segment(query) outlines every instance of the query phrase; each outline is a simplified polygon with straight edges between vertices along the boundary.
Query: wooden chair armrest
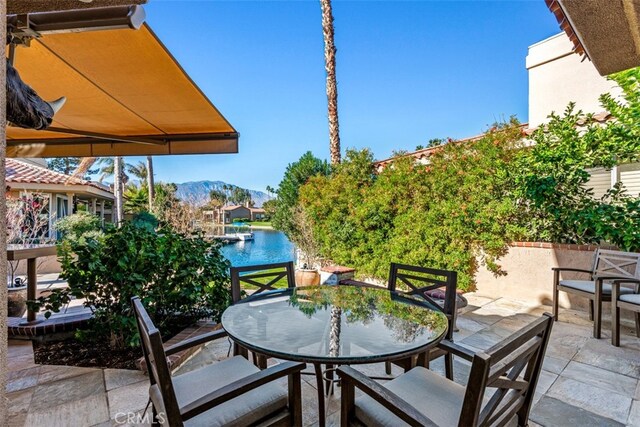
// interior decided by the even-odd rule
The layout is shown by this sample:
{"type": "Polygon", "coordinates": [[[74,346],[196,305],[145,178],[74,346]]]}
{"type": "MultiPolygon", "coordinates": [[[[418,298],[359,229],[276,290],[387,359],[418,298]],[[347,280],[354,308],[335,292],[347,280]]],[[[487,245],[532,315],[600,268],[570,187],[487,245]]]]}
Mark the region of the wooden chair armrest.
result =
{"type": "Polygon", "coordinates": [[[621,276],[594,276],[592,280],[597,281],[603,282],[601,281],[609,280],[621,282],[640,283],[640,281],[637,279],[621,276]]]}
{"type": "Polygon", "coordinates": [[[356,387],[371,397],[380,404],[407,423],[413,426],[423,426],[434,427],[438,425],[394,393],[355,369],[347,366],[342,366],[337,369],[337,373],[343,381],[350,382],[356,387]]]}
{"type": "Polygon", "coordinates": [[[640,279],[639,279],[627,278],[629,279],[624,279],[614,280],[612,283],[614,286],[623,283],[633,283],[640,284],[640,279]]]}
{"type": "Polygon", "coordinates": [[[279,378],[293,374],[301,371],[306,367],[306,363],[290,362],[283,362],[269,368],[245,377],[212,392],[181,408],[181,414],[184,420],[192,418],[214,407],[241,395],[279,378]]]}
{"type": "Polygon", "coordinates": [[[224,329],[214,331],[210,332],[187,339],[180,342],[165,349],[165,354],[168,356],[182,351],[197,345],[203,344],[211,341],[216,339],[224,337],[228,335],[224,329]]]}
{"type": "Polygon", "coordinates": [[[590,270],[581,269],[575,268],[557,267],[553,267],[552,270],[553,271],[557,271],[559,272],[564,271],[579,272],[591,274],[593,272],[590,270]]]}
{"type": "Polygon", "coordinates": [[[450,340],[445,339],[438,343],[437,347],[450,353],[454,355],[462,358],[471,362],[475,354],[474,352],[464,347],[457,344],[450,340]]]}

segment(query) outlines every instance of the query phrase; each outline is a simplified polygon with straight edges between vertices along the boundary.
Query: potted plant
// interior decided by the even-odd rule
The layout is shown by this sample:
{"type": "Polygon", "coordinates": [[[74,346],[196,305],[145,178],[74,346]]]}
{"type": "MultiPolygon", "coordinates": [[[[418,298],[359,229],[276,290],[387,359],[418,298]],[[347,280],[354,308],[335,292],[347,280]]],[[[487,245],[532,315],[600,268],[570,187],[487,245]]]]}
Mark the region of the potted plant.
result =
{"type": "Polygon", "coordinates": [[[11,272],[11,281],[7,284],[8,316],[11,317],[22,317],[27,309],[27,289],[26,280],[19,278],[14,278],[14,273],[17,266],[17,262],[12,262],[8,265],[11,272]]]}
{"type": "Polygon", "coordinates": [[[311,286],[320,284],[320,276],[318,269],[320,263],[319,250],[319,245],[313,233],[313,225],[311,220],[301,206],[296,206],[293,210],[293,217],[296,230],[289,237],[292,242],[296,245],[297,251],[297,266],[295,276],[297,286],[311,286]]]}

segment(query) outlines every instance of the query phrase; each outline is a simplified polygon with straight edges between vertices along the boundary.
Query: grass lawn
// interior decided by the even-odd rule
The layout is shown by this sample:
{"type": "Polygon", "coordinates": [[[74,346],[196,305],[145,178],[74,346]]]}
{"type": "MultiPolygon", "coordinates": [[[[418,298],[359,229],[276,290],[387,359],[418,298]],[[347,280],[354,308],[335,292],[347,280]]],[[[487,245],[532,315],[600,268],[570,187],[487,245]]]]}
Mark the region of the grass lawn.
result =
{"type": "MultiPolygon", "coordinates": [[[[270,221],[256,221],[252,222],[247,222],[241,223],[248,226],[254,226],[267,227],[271,227],[272,225],[270,221]]],[[[234,225],[238,224],[240,223],[234,223],[234,225]]]]}
{"type": "MultiPolygon", "coordinates": [[[[247,273],[249,275],[253,274],[274,273],[283,272],[285,268],[278,268],[274,269],[264,270],[247,273]]],[[[287,288],[287,281],[286,276],[280,279],[272,286],[275,288],[287,288]]],[[[250,294],[257,289],[256,288],[241,281],[241,288],[250,294]]],[[[266,284],[270,282],[274,277],[264,277],[255,279],[255,281],[262,284],[266,284]]]]}

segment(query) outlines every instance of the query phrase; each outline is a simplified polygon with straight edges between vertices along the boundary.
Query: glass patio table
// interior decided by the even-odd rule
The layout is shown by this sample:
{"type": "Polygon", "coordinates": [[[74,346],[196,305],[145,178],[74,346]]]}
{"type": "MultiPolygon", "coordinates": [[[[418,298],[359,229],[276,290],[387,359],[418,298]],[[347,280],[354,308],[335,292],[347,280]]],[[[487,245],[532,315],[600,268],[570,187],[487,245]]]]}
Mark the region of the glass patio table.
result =
{"type": "Polygon", "coordinates": [[[318,389],[320,425],[324,425],[325,419],[324,385],[321,365],[327,365],[330,380],[333,366],[382,362],[413,356],[426,351],[438,344],[447,331],[447,319],[441,309],[420,298],[390,291],[384,288],[321,285],[319,286],[290,288],[255,294],[226,309],[222,316],[222,325],[232,340],[255,353],[282,359],[310,363],[314,365],[318,389]]]}

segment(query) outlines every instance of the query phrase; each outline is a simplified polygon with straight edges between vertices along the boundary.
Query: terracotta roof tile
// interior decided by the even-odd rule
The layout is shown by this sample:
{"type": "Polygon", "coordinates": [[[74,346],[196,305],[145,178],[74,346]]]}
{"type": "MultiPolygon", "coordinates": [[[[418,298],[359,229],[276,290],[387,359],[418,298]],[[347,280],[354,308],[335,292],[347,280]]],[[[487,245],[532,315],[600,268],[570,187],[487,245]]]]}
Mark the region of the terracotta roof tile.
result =
{"type": "Polygon", "coordinates": [[[61,173],[39,166],[35,165],[12,158],[6,158],[6,181],[9,186],[12,183],[41,184],[74,185],[80,185],[91,186],[102,190],[112,192],[108,186],[95,182],[86,180],[61,173]]]}

